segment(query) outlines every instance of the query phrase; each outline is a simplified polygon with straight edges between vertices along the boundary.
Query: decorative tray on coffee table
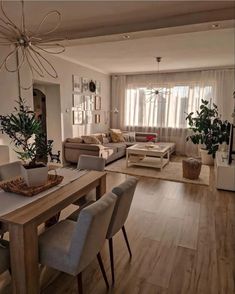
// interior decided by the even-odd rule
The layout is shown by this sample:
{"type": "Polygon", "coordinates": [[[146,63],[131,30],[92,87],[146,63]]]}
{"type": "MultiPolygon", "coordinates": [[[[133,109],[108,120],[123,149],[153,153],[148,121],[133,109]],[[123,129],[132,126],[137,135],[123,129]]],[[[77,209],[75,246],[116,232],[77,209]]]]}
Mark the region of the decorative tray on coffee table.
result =
{"type": "Polygon", "coordinates": [[[63,176],[55,175],[48,174],[48,179],[46,184],[41,186],[35,187],[28,187],[25,182],[22,178],[18,178],[13,180],[7,181],[0,184],[0,188],[7,192],[9,192],[19,194],[24,196],[31,197],[48,189],[61,183],[64,177],[63,176]]]}

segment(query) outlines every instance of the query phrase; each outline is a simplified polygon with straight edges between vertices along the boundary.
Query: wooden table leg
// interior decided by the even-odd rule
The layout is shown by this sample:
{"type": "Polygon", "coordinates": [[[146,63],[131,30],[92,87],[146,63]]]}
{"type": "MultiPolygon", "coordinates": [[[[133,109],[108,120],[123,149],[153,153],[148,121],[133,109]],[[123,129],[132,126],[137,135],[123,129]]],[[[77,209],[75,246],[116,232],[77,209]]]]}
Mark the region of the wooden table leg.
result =
{"type": "Polygon", "coordinates": [[[39,288],[39,282],[38,259],[38,239],[37,228],[33,224],[21,225],[9,224],[10,242],[11,266],[13,290],[13,293],[22,294],[38,294],[40,289],[39,288]]]}
{"type": "Polygon", "coordinates": [[[97,200],[103,196],[106,192],[106,175],[104,175],[101,179],[100,177],[100,182],[98,186],[96,188],[96,200],[97,200]]]}

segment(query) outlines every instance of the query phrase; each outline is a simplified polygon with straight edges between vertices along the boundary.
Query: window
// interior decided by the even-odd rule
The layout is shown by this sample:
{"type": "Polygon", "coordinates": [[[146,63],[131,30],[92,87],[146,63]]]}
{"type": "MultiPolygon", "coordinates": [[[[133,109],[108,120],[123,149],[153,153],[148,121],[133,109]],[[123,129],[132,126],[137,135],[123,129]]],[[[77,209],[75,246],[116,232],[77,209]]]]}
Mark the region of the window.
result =
{"type": "Polygon", "coordinates": [[[150,102],[146,93],[147,87],[128,88],[126,91],[125,102],[125,119],[124,123],[126,127],[138,127],[157,128],[161,127],[172,128],[187,128],[186,113],[194,112],[199,109],[201,99],[211,100],[213,96],[213,84],[201,86],[196,83],[191,83],[186,85],[184,84],[181,85],[177,84],[164,86],[167,94],[163,95],[159,94],[158,98],[153,99],[150,102]]]}

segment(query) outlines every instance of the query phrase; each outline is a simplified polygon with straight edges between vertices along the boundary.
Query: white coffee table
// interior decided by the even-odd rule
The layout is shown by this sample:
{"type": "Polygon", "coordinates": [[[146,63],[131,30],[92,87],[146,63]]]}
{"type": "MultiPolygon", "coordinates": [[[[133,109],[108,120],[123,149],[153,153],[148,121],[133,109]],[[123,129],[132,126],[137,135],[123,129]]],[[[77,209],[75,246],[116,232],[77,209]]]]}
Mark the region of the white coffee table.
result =
{"type": "Polygon", "coordinates": [[[168,143],[162,143],[164,144],[158,143],[151,144],[147,143],[140,143],[132,146],[126,149],[126,167],[129,167],[131,165],[135,165],[149,167],[158,168],[162,170],[163,167],[169,163],[171,150],[172,146],[172,143],[166,144],[168,143]]]}

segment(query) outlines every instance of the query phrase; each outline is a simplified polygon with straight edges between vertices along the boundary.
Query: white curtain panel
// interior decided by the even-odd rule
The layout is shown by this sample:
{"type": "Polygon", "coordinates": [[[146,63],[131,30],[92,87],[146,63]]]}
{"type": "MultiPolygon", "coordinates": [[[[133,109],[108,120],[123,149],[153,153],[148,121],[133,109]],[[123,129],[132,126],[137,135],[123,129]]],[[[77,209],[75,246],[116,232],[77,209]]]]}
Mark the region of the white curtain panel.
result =
{"type": "Polygon", "coordinates": [[[116,117],[115,126],[112,119],[112,125],[126,130],[138,131],[155,132],[159,133],[159,140],[165,142],[176,142],[176,151],[181,154],[194,155],[198,152],[196,146],[188,142],[186,144],[186,138],[188,134],[186,118],[187,113],[198,111],[202,99],[208,100],[217,104],[222,118],[230,120],[233,107],[233,92],[235,87],[234,82],[234,69],[225,69],[223,70],[213,70],[189,72],[156,74],[112,76],[112,105],[119,109],[119,116],[116,117]],[[160,94],[157,99],[151,99],[148,93],[151,88],[159,88],[165,92],[164,96],[160,94]]]}

